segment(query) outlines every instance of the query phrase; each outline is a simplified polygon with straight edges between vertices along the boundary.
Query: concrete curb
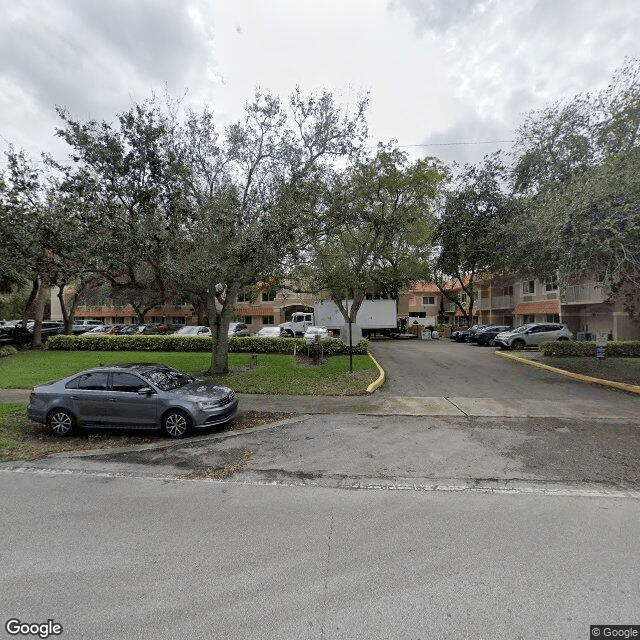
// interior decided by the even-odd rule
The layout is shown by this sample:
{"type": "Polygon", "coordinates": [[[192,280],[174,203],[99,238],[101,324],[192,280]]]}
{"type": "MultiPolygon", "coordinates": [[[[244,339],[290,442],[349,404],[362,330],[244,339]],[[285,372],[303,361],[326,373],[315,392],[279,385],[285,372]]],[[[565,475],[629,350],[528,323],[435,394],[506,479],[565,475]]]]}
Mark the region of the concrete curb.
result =
{"type": "Polygon", "coordinates": [[[187,446],[204,442],[210,442],[277,428],[299,423],[305,421],[309,416],[304,414],[295,417],[249,428],[174,440],[168,442],[150,443],[109,448],[64,451],[46,456],[46,459],[55,458],[76,458],[89,457],[136,451],[148,451],[187,446]]]}
{"type": "Polygon", "coordinates": [[[367,353],[371,358],[377,367],[380,373],[379,377],[372,383],[368,386],[366,391],[369,393],[372,393],[383,385],[386,379],[386,375],[384,370],[381,366],[376,360],[370,352],[367,353]]]}
{"type": "Polygon", "coordinates": [[[493,352],[498,356],[546,370],[583,382],[591,383],[614,388],[640,395],[640,385],[635,385],[602,379],[571,372],[525,358],[509,353],[498,351],[493,352]]]}

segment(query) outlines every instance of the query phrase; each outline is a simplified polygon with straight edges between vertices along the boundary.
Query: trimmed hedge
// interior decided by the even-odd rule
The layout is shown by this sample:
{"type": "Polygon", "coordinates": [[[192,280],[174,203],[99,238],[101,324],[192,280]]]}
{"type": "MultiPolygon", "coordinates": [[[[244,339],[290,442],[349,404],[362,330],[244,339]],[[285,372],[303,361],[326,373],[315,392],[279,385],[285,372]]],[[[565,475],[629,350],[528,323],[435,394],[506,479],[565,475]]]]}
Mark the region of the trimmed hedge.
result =
{"type": "MultiPolygon", "coordinates": [[[[74,351],[131,351],[178,352],[182,351],[197,352],[211,352],[211,337],[197,337],[169,335],[144,335],[124,336],[99,335],[89,336],[83,335],[77,336],[60,335],[50,337],[47,342],[47,348],[51,350],[74,351]]],[[[229,353],[292,353],[297,345],[297,352],[306,353],[308,345],[303,339],[279,338],[231,337],[227,340],[229,353]]],[[[323,353],[327,356],[349,354],[349,347],[338,338],[322,341],[323,353]]],[[[366,355],[368,351],[368,341],[363,339],[354,346],[353,353],[357,355],[366,355]]]]}
{"type": "MultiPolygon", "coordinates": [[[[596,343],[592,341],[560,341],[543,343],[539,347],[540,352],[545,356],[560,357],[596,357],[596,343]]],[[[640,357],[640,341],[609,341],[607,344],[607,357],[640,357]]]]}

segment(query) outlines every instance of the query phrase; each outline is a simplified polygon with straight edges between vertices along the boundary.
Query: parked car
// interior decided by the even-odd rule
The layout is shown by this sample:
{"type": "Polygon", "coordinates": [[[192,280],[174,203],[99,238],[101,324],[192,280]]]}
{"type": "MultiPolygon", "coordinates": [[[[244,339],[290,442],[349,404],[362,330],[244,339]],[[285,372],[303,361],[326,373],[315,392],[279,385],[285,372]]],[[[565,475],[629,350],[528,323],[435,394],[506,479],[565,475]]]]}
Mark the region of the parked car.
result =
{"type": "Polygon", "coordinates": [[[209,327],[200,325],[194,325],[192,326],[184,326],[177,330],[174,335],[185,336],[211,336],[211,330],[209,327]]]}
{"type": "Polygon", "coordinates": [[[468,328],[460,328],[460,329],[453,331],[451,335],[451,339],[457,342],[465,342],[467,338],[468,332],[468,328]]]}
{"type": "Polygon", "coordinates": [[[24,345],[30,343],[33,337],[31,332],[22,325],[22,320],[10,320],[0,327],[0,344],[7,344],[24,345]]]}
{"type": "Polygon", "coordinates": [[[484,324],[476,324],[469,328],[466,338],[466,342],[475,342],[477,337],[478,333],[489,326],[484,324]]]}
{"type": "Polygon", "coordinates": [[[136,334],[142,334],[146,335],[159,334],[160,332],[158,325],[154,324],[147,324],[143,325],[139,325],[137,329],[136,334]]]}
{"type": "Polygon", "coordinates": [[[574,336],[569,330],[567,325],[555,323],[529,323],[510,331],[497,334],[494,340],[495,344],[504,349],[520,350],[527,346],[537,346],[544,342],[560,340],[571,340],[574,336]]]}
{"type": "Polygon", "coordinates": [[[98,326],[104,326],[103,322],[99,320],[87,319],[82,319],[78,320],[75,320],[72,327],[72,332],[75,336],[86,332],[98,326]]]}
{"type": "Polygon", "coordinates": [[[229,323],[228,336],[233,337],[245,337],[250,335],[250,331],[248,326],[244,323],[238,322],[229,323]]]}
{"type": "Polygon", "coordinates": [[[80,334],[81,335],[100,335],[109,333],[112,331],[112,327],[108,325],[102,324],[94,327],[80,334]]]}
{"type": "Polygon", "coordinates": [[[137,333],[141,325],[135,324],[131,324],[129,325],[125,325],[120,331],[118,335],[132,335],[137,333]]]}
{"type": "Polygon", "coordinates": [[[479,345],[484,346],[488,345],[493,347],[495,338],[499,333],[504,332],[511,331],[513,327],[507,326],[498,325],[494,325],[483,328],[483,330],[476,334],[476,338],[475,342],[479,345]]]}
{"type": "MultiPolygon", "coordinates": [[[[43,340],[45,340],[49,337],[53,335],[59,335],[64,333],[64,324],[59,321],[43,321],[42,324],[41,335],[43,340]]],[[[35,326],[35,322],[28,322],[27,325],[27,330],[33,335],[34,330],[35,326]]]]}
{"type": "Polygon", "coordinates": [[[264,338],[285,338],[292,337],[292,332],[282,328],[278,326],[265,326],[260,329],[255,335],[255,337],[264,338]]]}
{"type": "Polygon", "coordinates": [[[302,338],[308,343],[313,343],[319,335],[320,340],[325,340],[330,338],[328,330],[324,327],[312,326],[308,326],[302,338]]]}
{"type": "Polygon", "coordinates": [[[143,363],[130,363],[89,369],[60,380],[39,385],[32,390],[27,411],[28,417],[37,422],[45,423],[56,436],[70,435],[76,428],[87,427],[159,429],[172,438],[181,438],[190,434],[194,428],[213,426],[229,422],[237,413],[238,399],[232,389],[194,378],[166,365],[143,363]]]}

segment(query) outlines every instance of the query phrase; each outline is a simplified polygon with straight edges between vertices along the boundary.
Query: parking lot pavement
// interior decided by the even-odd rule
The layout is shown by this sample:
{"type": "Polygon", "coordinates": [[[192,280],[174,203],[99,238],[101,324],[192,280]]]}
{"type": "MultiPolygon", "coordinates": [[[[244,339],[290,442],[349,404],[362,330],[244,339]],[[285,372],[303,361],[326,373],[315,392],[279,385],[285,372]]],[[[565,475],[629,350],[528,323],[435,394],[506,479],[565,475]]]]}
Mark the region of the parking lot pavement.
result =
{"type": "Polygon", "coordinates": [[[495,348],[455,342],[447,339],[423,341],[406,341],[376,340],[371,342],[371,351],[386,372],[387,380],[380,393],[393,396],[491,399],[510,403],[518,399],[555,403],[566,403],[575,407],[582,405],[599,407],[598,415],[610,413],[616,416],[618,411],[639,413],[640,399],[629,394],[570,379],[545,370],[526,366],[494,355],[495,348]]]}
{"type": "Polygon", "coordinates": [[[169,479],[224,480],[243,483],[308,485],[344,488],[408,488],[460,490],[519,491],[534,493],[590,493],[631,492],[640,499],[640,470],[636,463],[640,455],[639,427],[637,422],[587,419],[529,418],[379,416],[338,414],[331,415],[301,416],[273,426],[249,431],[215,435],[155,447],[146,445],[126,451],[104,451],[82,454],[60,454],[34,461],[21,461],[0,464],[0,470],[163,478],[169,479]]]}

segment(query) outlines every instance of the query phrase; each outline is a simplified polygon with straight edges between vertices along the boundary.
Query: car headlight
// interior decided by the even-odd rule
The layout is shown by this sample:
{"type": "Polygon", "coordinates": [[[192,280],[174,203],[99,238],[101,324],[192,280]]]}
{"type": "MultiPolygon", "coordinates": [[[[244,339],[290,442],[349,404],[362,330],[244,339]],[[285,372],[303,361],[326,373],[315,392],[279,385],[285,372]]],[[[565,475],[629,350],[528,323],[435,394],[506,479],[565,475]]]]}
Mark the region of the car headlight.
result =
{"type": "Polygon", "coordinates": [[[197,408],[202,411],[206,410],[210,410],[216,408],[220,406],[220,400],[209,400],[205,401],[201,401],[197,403],[197,408]]]}

